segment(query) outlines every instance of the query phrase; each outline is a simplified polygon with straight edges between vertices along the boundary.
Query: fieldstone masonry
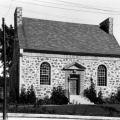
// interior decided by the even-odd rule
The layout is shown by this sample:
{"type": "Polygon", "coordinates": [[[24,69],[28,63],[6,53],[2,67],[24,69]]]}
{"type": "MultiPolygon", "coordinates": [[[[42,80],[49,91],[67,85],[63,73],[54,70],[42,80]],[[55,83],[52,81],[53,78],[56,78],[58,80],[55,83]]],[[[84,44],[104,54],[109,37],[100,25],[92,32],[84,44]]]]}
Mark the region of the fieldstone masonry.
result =
{"type": "Polygon", "coordinates": [[[103,57],[85,56],[65,55],[38,53],[31,53],[23,52],[23,54],[20,58],[20,90],[23,85],[27,88],[32,85],[34,86],[37,97],[42,98],[46,96],[50,96],[52,88],[58,86],[62,86],[65,90],[66,88],[66,71],[63,70],[64,66],[65,66],[74,62],[76,62],[80,64],[86,68],[85,71],[82,71],[81,74],[82,75],[80,83],[81,84],[80,88],[80,93],[82,94],[84,89],[90,86],[90,78],[92,77],[96,87],[97,92],[99,92],[99,90],[102,90],[104,97],[106,96],[106,97],[110,95],[112,92],[116,92],[118,88],[120,85],[120,58],[108,57],[103,57]],[[40,66],[42,62],[48,62],[51,66],[51,84],[49,85],[40,85],[40,66]],[[107,86],[102,87],[98,86],[97,85],[97,69],[100,64],[101,66],[101,64],[105,65],[107,69],[107,86]]]}

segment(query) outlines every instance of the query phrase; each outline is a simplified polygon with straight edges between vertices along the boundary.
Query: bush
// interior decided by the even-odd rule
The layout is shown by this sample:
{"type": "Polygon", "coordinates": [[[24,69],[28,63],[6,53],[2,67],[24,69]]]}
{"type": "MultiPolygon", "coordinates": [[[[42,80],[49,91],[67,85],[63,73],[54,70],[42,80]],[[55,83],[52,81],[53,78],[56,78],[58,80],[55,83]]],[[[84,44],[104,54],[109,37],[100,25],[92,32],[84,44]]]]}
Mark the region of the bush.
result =
{"type": "Polygon", "coordinates": [[[44,103],[44,99],[39,99],[37,102],[38,107],[39,105],[43,105],[44,103]]]}
{"type": "Polygon", "coordinates": [[[19,97],[19,103],[22,104],[35,104],[36,102],[36,97],[33,86],[32,84],[30,88],[28,88],[27,93],[25,88],[21,88],[21,93],[19,97]]]}
{"type": "Polygon", "coordinates": [[[111,93],[110,97],[105,99],[104,98],[105,103],[110,104],[120,104],[120,90],[118,90],[117,93],[111,93]]]}
{"type": "Polygon", "coordinates": [[[52,103],[50,98],[47,96],[44,98],[44,104],[47,104],[45,105],[50,104],[52,103]]]}
{"type": "Polygon", "coordinates": [[[116,98],[118,103],[120,103],[120,90],[119,88],[116,94],[116,98]]]}
{"type": "Polygon", "coordinates": [[[95,83],[94,85],[93,80],[91,77],[91,83],[90,87],[84,90],[84,96],[86,97],[92,102],[96,104],[103,104],[104,103],[102,93],[101,89],[98,93],[98,98],[97,95],[95,88],[95,83]]]}
{"type": "Polygon", "coordinates": [[[15,91],[10,91],[10,95],[8,99],[8,103],[10,104],[14,104],[16,100],[16,96],[15,98],[16,94],[15,91]]]}
{"type": "Polygon", "coordinates": [[[118,103],[117,99],[116,98],[116,94],[114,93],[112,93],[110,97],[110,104],[113,104],[118,103]]]}
{"type": "Polygon", "coordinates": [[[32,84],[31,87],[28,89],[27,94],[27,102],[30,104],[35,104],[36,102],[36,97],[33,86],[32,84]]]}
{"type": "Polygon", "coordinates": [[[40,99],[37,101],[37,105],[43,105],[54,104],[59,105],[68,104],[68,102],[69,102],[67,97],[64,95],[64,91],[61,86],[57,86],[59,87],[54,87],[52,91],[52,93],[50,99],[47,95],[44,99],[40,99]]]}
{"type": "Polygon", "coordinates": [[[86,97],[92,102],[96,103],[97,101],[97,97],[95,88],[95,84],[93,83],[93,79],[91,77],[91,83],[90,87],[84,90],[84,96],[86,97]]]}
{"type": "Polygon", "coordinates": [[[22,87],[21,89],[21,93],[19,97],[19,103],[22,104],[26,104],[27,102],[27,98],[26,89],[22,87]]]}
{"type": "Polygon", "coordinates": [[[98,95],[97,99],[96,104],[103,104],[104,103],[102,93],[101,89],[98,93],[98,95]]]}
{"type": "Polygon", "coordinates": [[[44,99],[40,99],[37,101],[37,105],[47,105],[51,104],[51,100],[47,95],[44,99]]]}
{"type": "Polygon", "coordinates": [[[110,97],[109,98],[105,98],[104,100],[106,104],[117,104],[118,102],[118,100],[116,98],[116,94],[115,93],[111,93],[110,97]]]}
{"type": "Polygon", "coordinates": [[[68,98],[64,95],[64,91],[61,86],[57,86],[59,87],[54,87],[52,92],[51,99],[50,97],[52,104],[60,105],[67,104],[68,104],[69,100],[68,102],[68,98]]]}
{"type": "Polygon", "coordinates": [[[102,92],[101,90],[99,91],[98,96],[97,98],[94,82],[93,84],[93,81],[91,77],[91,86],[88,88],[84,90],[84,96],[88,98],[90,101],[95,103],[96,104],[105,104],[103,103],[108,104],[120,104],[120,90],[117,91],[117,93],[111,93],[110,97],[108,98],[103,99],[102,92]]]}

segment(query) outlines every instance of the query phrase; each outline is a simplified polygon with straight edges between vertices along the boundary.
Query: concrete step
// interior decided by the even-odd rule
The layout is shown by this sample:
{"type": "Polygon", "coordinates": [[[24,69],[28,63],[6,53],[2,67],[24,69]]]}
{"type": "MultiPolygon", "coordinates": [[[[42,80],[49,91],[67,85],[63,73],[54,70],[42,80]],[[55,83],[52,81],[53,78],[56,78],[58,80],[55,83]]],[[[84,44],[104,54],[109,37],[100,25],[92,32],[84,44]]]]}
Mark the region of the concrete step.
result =
{"type": "Polygon", "coordinates": [[[81,95],[70,95],[70,103],[75,104],[95,104],[93,103],[87,98],[81,95]]]}

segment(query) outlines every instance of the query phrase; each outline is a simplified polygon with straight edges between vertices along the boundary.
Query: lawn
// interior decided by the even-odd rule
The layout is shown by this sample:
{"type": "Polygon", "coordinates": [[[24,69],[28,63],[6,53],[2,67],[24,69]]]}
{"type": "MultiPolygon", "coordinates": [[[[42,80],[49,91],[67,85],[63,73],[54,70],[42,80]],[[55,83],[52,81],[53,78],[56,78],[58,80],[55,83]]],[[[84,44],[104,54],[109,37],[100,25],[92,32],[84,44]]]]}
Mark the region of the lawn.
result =
{"type": "MultiPolygon", "coordinates": [[[[30,113],[47,114],[54,114],[71,115],[83,115],[88,116],[86,115],[95,116],[105,116],[116,117],[120,117],[120,105],[117,104],[113,105],[108,105],[104,104],[106,105],[44,105],[36,106],[36,107],[32,105],[17,105],[19,106],[11,105],[9,106],[7,111],[13,113],[30,113]]],[[[1,109],[2,111],[2,108],[1,109]]]]}

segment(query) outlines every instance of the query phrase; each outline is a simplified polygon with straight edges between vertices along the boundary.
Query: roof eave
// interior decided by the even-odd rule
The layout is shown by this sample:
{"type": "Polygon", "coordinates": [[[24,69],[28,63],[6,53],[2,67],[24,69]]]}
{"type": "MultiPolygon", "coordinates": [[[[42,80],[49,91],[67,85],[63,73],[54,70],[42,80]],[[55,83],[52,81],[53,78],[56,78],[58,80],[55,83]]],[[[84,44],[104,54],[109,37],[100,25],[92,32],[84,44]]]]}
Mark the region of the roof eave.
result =
{"type": "Polygon", "coordinates": [[[68,55],[72,55],[83,56],[90,56],[103,57],[118,57],[116,58],[120,57],[120,54],[114,54],[100,53],[89,53],[81,52],[77,52],[63,51],[55,51],[47,50],[43,50],[29,49],[23,49],[24,52],[33,53],[41,53],[54,54],[68,55]]]}

